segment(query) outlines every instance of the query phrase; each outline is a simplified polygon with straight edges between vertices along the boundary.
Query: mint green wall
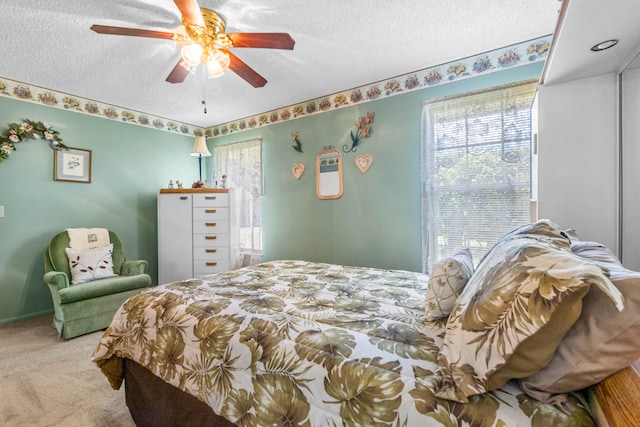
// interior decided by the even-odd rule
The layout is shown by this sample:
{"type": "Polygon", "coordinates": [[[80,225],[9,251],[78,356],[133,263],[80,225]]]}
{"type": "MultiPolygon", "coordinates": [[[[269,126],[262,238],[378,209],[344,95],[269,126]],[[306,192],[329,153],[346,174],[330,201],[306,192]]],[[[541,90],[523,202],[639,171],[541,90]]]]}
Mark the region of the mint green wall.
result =
{"type": "MultiPolygon", "coordinates": [[[[264,260],[297,259],[419,271],[421,267],[420,174],[419,169],[420,119],[422,104],[425,100],[540,76],[543,63],[538,63],[367,103],[218,138],[208,145],[234,142],[259,137],[263,140],[264,196],[264,260]],[[372,136],[364,139],[357,153],[343,154],[344,195],[338,200],[319,200],[315,194],[315,154],[326,145],[341,147],[348,142],[356,119],[368,112],[375,113],[372,136]],[[364,176],[355,168],[354,159],[357,154],[371,154],[375,161],[364,176]],[[293,151],[291,133],[294,129],[299,132],[304,154],[293,151]],[[293,163],[304,163],[306,169],[300,180],[295,180],[290,170],[293,163]]],[[[148,259],[154,283],[157,279],[157,190],[176,178],[190,185],[198,176],[197,160],[189,155],[194,138],[0,97],[0,131],[10,123],[26,119],[50,123],[69,146],[92,150],[93,158],[92,184],[53,182],[53,152],[44,142],[31,140],[18,145],[18,151],[0,165],[0,203],[5,209],[5,217],[0,219],[0,325],[53,313],[51,297],[42,279],[44,250],[51,236],[67,227],[107,227],[119,233],[129,259],[148,259]]]]}
{"type": "Polygon", "coordinates": [[[154,282],[157,276],[157,231],[156,196],[158,188],[165,187],[170,179],[191,182],[198,178],[197,160],[189,155],[193,145],[193,137],[174,134],[6,98],[0,98],[0,132],[9,124],[24,119],[47,122],[55,128],[68,146],[92,150],[93,159],[92,184],[84,184],[53,181],[53,151],[43,141],[31,140],[18,144],[17,149],[8,160],[0,163],[0,205],[4,206],[5,217],[0,219],[0,325],[39,316],[53,312],[50,291],[42,280],[44,249],[52,236],[68,227],[106,227],[115,231],[122,239],[128,259],[147,259],[154,282]]]}
{"type": "Polygon", "coordinates": [[[262,138],[264,185],[263,218],[263,260],[296,259],[418,271],[422,269],[421,238],[420,140],[422,103],[427,100],[515,81],[539,77],[544,64],[538,63],[422,90],[321,114],[213,139],[213,145],[230,143],[258,137],[262,138]],[[350,141],[349,135],[358,117],[374,112],[373,134],[362,142],[356,153],[343,154],[343,171],[344,193],[340,199],[322,200],[315,196],[315,156],[326,144],[340,148],[350,141]],[[364,176],[355,166],[354,159],[358,154],[372,154],[374,163],[364,176]],[[303,163],[306,171],[298,181],[292,176],[291,165],[295,163],[303,163]],[[298,153],[292,147],[291,133],[298,131],[304,153],[298,153]]]}

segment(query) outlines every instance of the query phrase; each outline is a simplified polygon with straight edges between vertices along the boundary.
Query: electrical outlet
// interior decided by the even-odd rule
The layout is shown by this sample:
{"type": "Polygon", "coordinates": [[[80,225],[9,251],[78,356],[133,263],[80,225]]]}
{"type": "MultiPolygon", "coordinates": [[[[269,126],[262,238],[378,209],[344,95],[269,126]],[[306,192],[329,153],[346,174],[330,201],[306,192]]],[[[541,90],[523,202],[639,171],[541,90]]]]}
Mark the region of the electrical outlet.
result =
{"type": "Polygon", "coordinates": [[[4,206],[0,206],[0,218],[3,218],[4,216],[4,206]]]}

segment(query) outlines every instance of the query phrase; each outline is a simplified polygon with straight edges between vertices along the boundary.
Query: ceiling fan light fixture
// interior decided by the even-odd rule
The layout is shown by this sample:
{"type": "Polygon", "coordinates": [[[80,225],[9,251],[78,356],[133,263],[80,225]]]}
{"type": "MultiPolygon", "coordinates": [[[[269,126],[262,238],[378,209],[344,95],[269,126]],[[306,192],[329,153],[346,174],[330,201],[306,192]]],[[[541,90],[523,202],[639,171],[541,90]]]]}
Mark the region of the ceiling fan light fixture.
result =
{"type": "Polygon", "coordinates": [[[219,77],[228,71],[230,63],[230,59],[228,54],[219,50],[215,49],[210,53],[206,64],[209,78],[215,78],[219,77]]]}
{"type": "Polygon", "coordinates": [[[210,9],[198,7],[197,0],[173,0],[182,16],[182,25],[171,32],[103,25],[93,25],[89,28],[99,34],[130,36],[169,40],[176,42],[176,49],[180,50],[181,55],[178,61],[166,78],[167,83],[182,83],[189,74],[196,75],[202,65],[207,68],[207,72],[210,77],[218,77],[230,70],[255,88],[262,87],[267,83],[266,79],[228,50],[232,48],[260,48],[293,50],[296,41],[287,33],[225,33],[226,24],[224,18],[210,9]]]}
{"type": "Polygon", "coordinates": [[[190,66],[194,66],[200,64],[202,57],[203,53],[203,49],[200,45],[193,43],[195,44],[189,44],[182,47],[181,52],[182,57],[190,66]]]}

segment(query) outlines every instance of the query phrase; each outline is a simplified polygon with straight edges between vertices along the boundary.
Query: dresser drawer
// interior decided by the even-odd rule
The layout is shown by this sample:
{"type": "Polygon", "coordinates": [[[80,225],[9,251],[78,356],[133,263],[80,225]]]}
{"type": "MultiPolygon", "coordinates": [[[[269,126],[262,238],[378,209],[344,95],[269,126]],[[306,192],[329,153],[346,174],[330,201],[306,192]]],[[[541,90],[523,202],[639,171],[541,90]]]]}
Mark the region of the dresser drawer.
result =
{"type": "Polygon", "coordinates": [[[193,247],[210,247],[229,246],[230,242],[230,235],[227,233],[198,233],[193,235],[193,247]]]}
{"type": "Polygon", "coordinates": [[[229,270],[229,259],[225,260],[213,261],[198,260],[194,260],[194,277],[201,277],[201,276],[218,272],[229,270]]]}
{"type": "Polygon", "coordinates": [[[202,247],[193,247],[193,260],[229,260],[229,247],[220,247],[204,246],[202,247]]]}
{"type": "Polygon", "coordinates": [[[209,207],[207,208],[193,208],[193,220],[213,220],[211,219],[220,220],[229,220],[229,208],[209,207]]]}
{"type": "Polygon", "coordinates": [[[225,233],[229,233],[229,221],[210,220],[212,221],[193,221],[193,233],[207,233],[212,234],[225,233]]]}
{"type": "Polygon", "coordinates": [[[202,194],[193,194],[193,207],[228,207],[229,201],[228,193],[206,193],[202,194]]]}

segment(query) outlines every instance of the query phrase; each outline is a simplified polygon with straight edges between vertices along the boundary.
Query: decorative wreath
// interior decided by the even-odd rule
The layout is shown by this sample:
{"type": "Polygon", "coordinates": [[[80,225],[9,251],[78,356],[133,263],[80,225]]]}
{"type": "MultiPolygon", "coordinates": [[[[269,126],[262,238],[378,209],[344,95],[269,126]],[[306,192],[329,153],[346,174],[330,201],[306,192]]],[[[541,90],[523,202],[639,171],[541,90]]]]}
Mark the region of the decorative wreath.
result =
{"type": "Polygon", "coordinates": [[[11,152],[16,150],[15,145],[29,139],[42,139],[46,141],[53,150],[67,149],[59,135],[50,125],[40,122],[36,122],[26,119],[19,124],[15,123],[10,123],[7,128],[0,135],[0,162],[8,158],[11,152]]]}

